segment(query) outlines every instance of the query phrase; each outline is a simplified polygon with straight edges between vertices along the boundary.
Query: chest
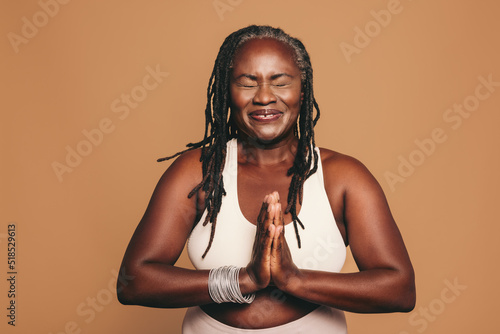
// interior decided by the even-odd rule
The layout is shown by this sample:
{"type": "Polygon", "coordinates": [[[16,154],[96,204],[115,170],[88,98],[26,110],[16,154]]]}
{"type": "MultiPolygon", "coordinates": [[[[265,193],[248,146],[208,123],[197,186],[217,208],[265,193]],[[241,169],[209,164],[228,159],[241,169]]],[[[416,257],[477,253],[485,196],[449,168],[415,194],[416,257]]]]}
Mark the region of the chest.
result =
{"type": "MultiPolygon", "coordinates": [[[[226,195],[222,201],[212,245],[205,258],[201,257],[210,239],[211,231],[209,227],[198,224],[192,232],[188,244],[188,254],[196,269],[206,269],[228,264],[240,266],[246,266],[250,260],[255,239],[256,228],[255,223],[265,195],[275,191],[280,193],[282,206],[285,207],[291,177],[286,175],[287,169],[276,169],[271,172],[253,169],[242,171],[246,166],[239,165],[238,169],[234,168],[226,168],[224,172],[224,184],[226,195]]],[[[341,269],[345,259],[345,247],[334,217],[322,182],[318,175],[314,175],[304,183],[304,197],[302,205],[297,211],[306,228],[298,228],[302,247],[299,249],[295,229],[291,226],[286,226],[284,234],[294,262],[299,268],[337,272],[341,269]]],[[[291,215],[284,216],[286,225],[291,223],[291,215]]]]}
{"type": "MultiPolygon", "coordinates": [[[[265,196],[276,190],[279,194],[282,206],[283,214],[288,204],[288,196],[291,179],[291,176],[287,176],[288,167],[278,167],[270,169],[257,168],[243,164],[238,164],[237,179],[237,196],[240,209],[244,217],[250,222],[255,224],[261,208],[265,196]]],[[[291,214],[284,214],[285,224],[291,223],[292,219],[291,214]]],[[[300,210],[300,204],[297,202],[297,214],[300,210]]]]}

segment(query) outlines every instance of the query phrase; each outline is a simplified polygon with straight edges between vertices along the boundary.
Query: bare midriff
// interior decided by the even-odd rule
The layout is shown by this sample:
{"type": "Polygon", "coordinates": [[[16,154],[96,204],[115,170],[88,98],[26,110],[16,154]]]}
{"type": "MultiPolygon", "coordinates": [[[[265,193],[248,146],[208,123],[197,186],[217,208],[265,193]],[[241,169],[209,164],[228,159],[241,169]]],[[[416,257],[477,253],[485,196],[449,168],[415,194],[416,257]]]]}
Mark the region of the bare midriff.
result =
{"type": "Polygon", "coordinates": [[[302,300],[285,293],[273,286],[270,286],[257,292],[255,300],[250,304],[235,304],[231,303],[213,304],[204,305],[200,306],[203,311],[216,320],[227,325],[234,327],[248,329],[259,329],[273,327],[285,324],[298,319],[306,315],[318,307],[319,305],[302,300]]]}

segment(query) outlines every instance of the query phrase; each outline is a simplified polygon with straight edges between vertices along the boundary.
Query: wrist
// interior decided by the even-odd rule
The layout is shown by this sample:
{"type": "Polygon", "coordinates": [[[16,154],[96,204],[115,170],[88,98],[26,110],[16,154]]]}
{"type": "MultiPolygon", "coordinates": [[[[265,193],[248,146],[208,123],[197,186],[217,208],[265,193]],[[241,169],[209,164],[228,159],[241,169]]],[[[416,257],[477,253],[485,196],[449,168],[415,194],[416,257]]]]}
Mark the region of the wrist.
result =
{"type": "Polygon", "coordinates": [[[259,286],[256,283],[252,278],[248,271],[246,267],[242,267],[239,273],[239,281],[240,289],[242,294],[250,294],[260,290],[259,286]]]}
{"type": "Polygon", "coordinates": [[[255,298],[255,293],[246,293],[244,297],[241,290],[239,274],[242,268],[237,267],[233,265],[229,265],[211,269],[209,273],[208,282],[208,291],[211,298],[215,303],[224,303],[229,302],[242,304],[245,303],[252,303],[255,298]]]}
{"type": "Polygon", "coordinates": [[[296,295],[297,291],[301,291],[303,288],[303,283],[305,280],[305,275],[301,270],[297,268],[297,270],[292,273],[289,274],[286,280],[279,288],[283,291],[291,295],[296,295]]]}

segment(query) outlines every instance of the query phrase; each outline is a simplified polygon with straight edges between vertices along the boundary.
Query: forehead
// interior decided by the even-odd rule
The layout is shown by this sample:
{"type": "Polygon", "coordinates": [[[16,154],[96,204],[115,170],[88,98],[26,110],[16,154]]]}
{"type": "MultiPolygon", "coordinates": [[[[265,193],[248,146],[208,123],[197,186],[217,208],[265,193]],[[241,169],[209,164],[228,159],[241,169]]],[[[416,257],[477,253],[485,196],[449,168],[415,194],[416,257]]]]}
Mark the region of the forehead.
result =
{"type": "Polygon", "coordinates": [[[238,48],[233,59],[233,71],[254,71],[267,70],[284,71],[293,72],[300,71],[296,63],[293,49],[288,45],[275,39],[267,38],[256,38],[248,41],[238,48]]]}

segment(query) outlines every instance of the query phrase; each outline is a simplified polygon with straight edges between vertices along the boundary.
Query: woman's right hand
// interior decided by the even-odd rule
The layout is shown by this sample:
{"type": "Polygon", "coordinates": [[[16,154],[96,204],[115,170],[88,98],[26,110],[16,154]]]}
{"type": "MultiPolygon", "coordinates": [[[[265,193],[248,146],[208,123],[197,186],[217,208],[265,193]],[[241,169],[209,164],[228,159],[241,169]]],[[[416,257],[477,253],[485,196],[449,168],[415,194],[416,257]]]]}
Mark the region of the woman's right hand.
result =
{"type": "Polygon", "coordinates": [[[276,228],[273,222],[274,210],[269,210],[272,203],[276,202],[276,197],[272,194],[265,197],[257,220],[257,226],[255,239],[252,252],[252,257],[249,264],[247,265],[246,270],[250,278],[255,285],[256,291],[267,287],[271,281],[270,260],[271,262],[271,247],[276,228]]]}

